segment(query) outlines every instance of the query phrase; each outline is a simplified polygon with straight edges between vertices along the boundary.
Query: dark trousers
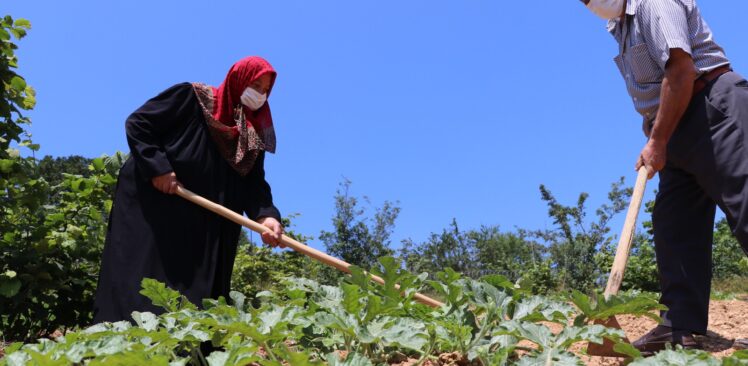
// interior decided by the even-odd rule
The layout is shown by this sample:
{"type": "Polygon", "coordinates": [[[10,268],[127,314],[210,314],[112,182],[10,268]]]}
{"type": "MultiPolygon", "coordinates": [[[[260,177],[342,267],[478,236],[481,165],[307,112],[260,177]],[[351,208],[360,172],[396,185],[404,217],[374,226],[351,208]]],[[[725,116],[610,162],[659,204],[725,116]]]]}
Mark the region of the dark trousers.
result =
{"type": "Polygon", "coordinates": [[[662,293],[661,302],[670,309],[663,313],[664,325],[705,334],[708,322],[708,311],[712,273],[712,247],[716,205],[724,212],[733,231],[744,250],[748,250],[748,82],[738,74],[731,72],[722,75],[694,97],[688,109],[668,144],[668,160],[665,168],[659,173],[660,183],[653,214],[654,236],[662,293]]]}

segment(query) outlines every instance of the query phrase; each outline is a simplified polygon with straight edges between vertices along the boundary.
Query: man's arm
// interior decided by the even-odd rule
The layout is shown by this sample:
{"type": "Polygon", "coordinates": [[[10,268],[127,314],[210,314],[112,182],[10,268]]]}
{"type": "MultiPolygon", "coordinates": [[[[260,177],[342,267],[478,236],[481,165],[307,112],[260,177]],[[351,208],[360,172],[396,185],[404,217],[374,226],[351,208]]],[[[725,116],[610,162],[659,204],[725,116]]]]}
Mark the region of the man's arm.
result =
{"type": "Polygon", "coordinates": [[[636,165],[637,170],[644,164],[648,169],[650,179],[657,172],[664,168],[667,156],[667,144],[689,104],[692,97],[694,82],[696,78],[696,69],[691,55],[680,48],[672,48],[670,52],[670,57],[666,65],[660,97],[660,106],[647,143],[641,153],[636,165]]]}

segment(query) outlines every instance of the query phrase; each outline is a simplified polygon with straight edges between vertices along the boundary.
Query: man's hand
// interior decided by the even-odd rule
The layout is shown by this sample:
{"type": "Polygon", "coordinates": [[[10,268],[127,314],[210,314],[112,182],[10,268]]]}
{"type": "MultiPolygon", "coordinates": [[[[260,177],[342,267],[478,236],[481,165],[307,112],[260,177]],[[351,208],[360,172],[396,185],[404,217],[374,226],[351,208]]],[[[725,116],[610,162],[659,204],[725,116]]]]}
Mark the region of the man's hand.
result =
{"type": "Polygon", "coordinates": [[[653,175],[663,169],[667,160],[667,147],[666,145],[650,139],[641,152],[635,167],[637,172],[642,166],[646,166],[648,171],[648,179],[652,179],[653,175]]]}
{"type": "Polygon", "coordinates": [[[167,194],[175,194],[178,186],[182,186],[178,181],[174,172],[170,172],[163,175],[152,178],[152,183],[155,188],[160,191],[167,194]]]}
{"type": "Polygon", "coordinates": [[[270,229],[270,231],[262,232],[262,239],[264,243],[269,245],[273,247],[277,247],[286,248],[281,242],[281,237],[283,233],[283,226],[279,221],[274,218],[270,217],[264,217],[258,220],[259,223],[270,229]]]}

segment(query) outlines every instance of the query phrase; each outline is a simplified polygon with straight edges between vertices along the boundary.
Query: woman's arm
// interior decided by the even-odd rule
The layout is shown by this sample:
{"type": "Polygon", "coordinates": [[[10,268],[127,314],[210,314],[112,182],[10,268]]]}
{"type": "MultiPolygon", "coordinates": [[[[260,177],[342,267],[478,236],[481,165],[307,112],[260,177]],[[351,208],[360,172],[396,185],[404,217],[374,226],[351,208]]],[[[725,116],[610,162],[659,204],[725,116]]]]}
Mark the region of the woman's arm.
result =
{"type": "Polygon", "coordinates": [[[270,186],[265,178],[264,163],[265,152],[261,152],[258,156],[253,168],[247,176],[247,181],[249,190],[248,199],[245,211],[249,218],[255,220],[269,228],[271,232],[262,234],[262,239],[266,243],[274,246],[280,244],[280,238],[283,232],[283,228],[281,222],[281,216],[279,211],[274,205],[270,186]]]}
{"type": "Polygon", "coordinates": [[[192,112],[189,101],[194,95],[191,84],[182,82],[164,91],[157,96],[149,100],[128,117],[125,125],[128,144],[132,155],[143,178],[150,180],[157,177],[167,176],[174,171],[162,146],[162,139],[170,131],[174,129],[187,118],[187,114],[192,112]]]}

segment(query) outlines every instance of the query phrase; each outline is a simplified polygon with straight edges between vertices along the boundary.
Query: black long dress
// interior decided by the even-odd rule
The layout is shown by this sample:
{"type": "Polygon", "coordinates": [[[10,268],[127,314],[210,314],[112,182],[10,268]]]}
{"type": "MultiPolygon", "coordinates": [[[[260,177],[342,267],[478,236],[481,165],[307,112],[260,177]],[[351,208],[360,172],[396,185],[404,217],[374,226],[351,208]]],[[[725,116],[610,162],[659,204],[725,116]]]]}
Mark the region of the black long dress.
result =
{"type": "Polygon", "coordinates": [[[156,279],[186,295],[191,302],[200,305],[203,298],[228,297],[231,274],[241,227],[178,196],[161,193],[152,186],[151,178],[173,171],[185,188],[239,213],[246,213],[250,218],[273,217],[280,220],[280,214],[273,204],[270,187],[264,177],[264,152],[260,153],[250,173],[243,177],[233,169],[219,153],[209,131],[197,96],[190,83],[182,83],[168,89],[144,104],[127,119],[126,130],[131,156],[121,169],[109,221],[94,308],[94,322],[130,320],[132,311],[161,312],[147,298],[139,294],[141,281],[145,277],[156,279]]]}

